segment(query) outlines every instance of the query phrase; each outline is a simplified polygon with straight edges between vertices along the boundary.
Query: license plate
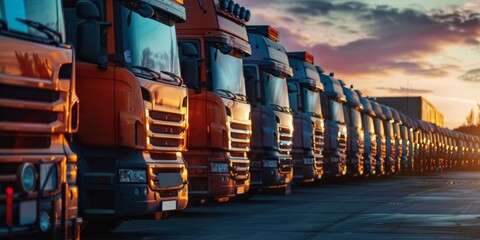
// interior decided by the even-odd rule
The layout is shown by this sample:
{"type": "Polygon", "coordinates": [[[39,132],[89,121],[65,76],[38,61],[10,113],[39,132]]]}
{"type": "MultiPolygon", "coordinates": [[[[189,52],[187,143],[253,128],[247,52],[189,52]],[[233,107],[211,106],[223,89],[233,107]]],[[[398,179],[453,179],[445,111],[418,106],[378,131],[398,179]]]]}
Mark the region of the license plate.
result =
{"type": "Polygon", "coordinates": [[[162,204],[162,211],[176,210],[176,201],[174,200],[170,200],[172,201],[163,201],[162,204]]]}
{"type": "Polygon", "coordinates": [[[31,200],[33,201],[26,201],[20,202],[19,221],[20,225],[28,225],[33,224],[36,222],[37,204],[35,200],[31,200]]]}
{"type": "Polygon", "coordinates": [[[237,187],[237,192],[236,190],[237,194],[244,194],[245,190],[245,187],[244,186],[241,186],[237,187]]]}

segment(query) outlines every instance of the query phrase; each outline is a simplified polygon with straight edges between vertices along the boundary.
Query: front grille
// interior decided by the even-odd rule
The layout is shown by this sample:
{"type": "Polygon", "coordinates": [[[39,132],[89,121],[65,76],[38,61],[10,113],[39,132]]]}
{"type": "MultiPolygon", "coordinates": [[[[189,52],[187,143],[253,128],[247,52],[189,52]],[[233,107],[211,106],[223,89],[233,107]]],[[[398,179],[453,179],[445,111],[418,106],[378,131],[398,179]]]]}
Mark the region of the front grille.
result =
{"type": "Polygon", "coordinates": [[[377,152],[377,144],[375,142],[371,142],[371,154],[369,155],[373,156],[376,156],[377,152]]]}
{"type": "Polygon", "coordinates": [[[4,134],[0,134],[0,149],[45,149],[50,147],[51,143],[51,136],[32,136],[24,135],[4,134]]]}
{"type": "Polygon", "coordinates": [[[24,101],[31,101],[38,102],[51,103],[59,100],[60,96],[60,92],[49,90],[37,88],[33,88],[3,84],[0,84],[0,98],[4,99],[8,99],[24,101]]]}
{"type": "Polygon", "coordinates": [[[248,180],[250,176],[249,171],[249,165],[248,161],[236,162],[238,161],[231,161],[230,171],[231,177],[235,180],[237,185],[243,185],[248,180]]]}
{"type": "Polygon", "coordinates": [[[383,159],[387,158],[386,157],[386,147],[385,143],[382,142],[381,145],[381,150],[380,157],[383,159]]]}
{"type": "Polygon", "coordinates": [[[292,148],[292,140],[293,136],[290,129],[288,128],[279,127],[278,130],[279,135],[278,142],[279,152],[282,154],[289,154],[292,148]]]}
{"type": "Polygon", "coordinates": [[[339,148],[341,153],[344,154],[346,153],[346,148],[347,144],[346,139],[346,135],[343,135],[342,133],[338,139],[339,148]]]}
{"type": "Polygon", "coordinates": [[[318,153],[317,154],[321,153],[322,150],[324,145],[324,133],[322,129],[318,128],[314,128],[314,153],[318,153]]]}
{"type": "Polygon", "coordinates": [[[251,136],[250,125],[231,122],[230,123],[230,142],[231,150],[236,151],[248,152],[250,147],[250,138],[251,136]]]}
{"type": "Polygon", "coordinates": [[[149,110],[147,118],[147,135],[149,147],[155,150],[160,150],[179,151],[185,149],[186,139],[186,119],[185,115],[181,114],[154,110],[149,110]]]}
{"type": "Polygon", "coordinates": [[[48,124],[52,123],[56,121],[58,117],[56,112],[26,109],[8,108],[4,107],[0,107],[0,122],[28,123],[35,123],[48,124]]]}

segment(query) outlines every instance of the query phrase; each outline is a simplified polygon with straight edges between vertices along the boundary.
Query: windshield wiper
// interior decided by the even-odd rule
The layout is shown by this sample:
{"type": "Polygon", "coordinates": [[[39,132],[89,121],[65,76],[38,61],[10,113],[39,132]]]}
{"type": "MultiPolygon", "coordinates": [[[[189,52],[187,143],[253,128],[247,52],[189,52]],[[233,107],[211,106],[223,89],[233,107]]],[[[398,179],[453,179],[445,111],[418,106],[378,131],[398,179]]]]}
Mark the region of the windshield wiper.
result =
{"type": "Polygon", "coordinates": [[[313,112],[307,112],[309,115],[315,117],[320,118],[320,114],[313,112]]]}
{"type": "Polygon", "coordinates": [[[16,20],[34,29],[43,33],[51,40],[55,41],[59,43],[60,42],[62,38],[61,33],[55,30],[50,28],[39,22],[33,21],[32,20],[16,18],[16,20]],[[58,39],[58,41],[56,41],[55,37],[59,38],[58,39]]]}
{"type": "Polygon", "coordinates": [[[230,99],[236,99],[236,95],[232,92],[228,90],[222,89],[217,89],[218,93],[219,92],[225,93],[230,99]]]}
{"type": "Polygon", "coordinates": [[[288,107],[284,107],[276,104],[269,104],[271,105],[275,108],[273,109],[283,112],[292,114],[290,113],[292,113],[292,109],[288,107]]]}
{"type": "Polygon", "coordinates": [[[237,94],[235,95],[240,97],[239,98],[243,101],[247,102],[248,100],[247,96],[242,94],[237,94]]]}
{"type": "Polygon", "coordinates": [[[183,82],[183,79],[177,75],[173,73],[165,71],[161,71],[161,73],[163,73],[169,76],[173,79],[179,83],[180,86],[183,82]]]}
{"type": "Polygon", "coordinates": [[[152,79],[156,80],[160,80],[162,78],[161,73],[155,71],[149,68],[141,66],[130,66],[130,68],[137,69],[148,73],[152,78],[152,79]]]}

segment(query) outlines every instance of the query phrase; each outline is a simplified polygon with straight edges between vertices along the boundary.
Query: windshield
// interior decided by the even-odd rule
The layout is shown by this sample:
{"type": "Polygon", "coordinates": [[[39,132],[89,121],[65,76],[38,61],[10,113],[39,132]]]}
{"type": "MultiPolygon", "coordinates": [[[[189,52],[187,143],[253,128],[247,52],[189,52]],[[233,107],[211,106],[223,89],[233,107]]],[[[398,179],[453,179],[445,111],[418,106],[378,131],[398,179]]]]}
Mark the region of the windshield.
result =
{"type": "Polygon", "coordinates": [[[150,18],[145,18],[135,12],[132,12],[131,23],[127,25],[130,10],[122,5],[122,23],[125,23],[122,36],[124,47],[124,55],[126,66],[137,66],[146,67],[157,72],[167,72],[180,76],[180,72],[178,52],[176,37],[175,27],[160,22],[150,18]]]}
{"type": "Polygon", "coordinates": [[[276,105],[289,108],[290,107],[289,103],[287,83],[285,79],[273,75],[269,73],[264,73],[265,78],[265,82],[266,102],[268,104],[276,105]]]}
{"type": "Polygon", "coordinates": [[[375,122],[374,120],[375,125],[375,129],[376,133],[380,135],[380,136],[384,136],[385,135],[384,132],[383,121],[378,118],[375,118],[375,122]]]}
{"type": "Polygon", "coordinates": [[[317,117],[321,117],[322,115],[321,105],[320,94],[316,92],[307,89],[303,87],[302,88],[304,105],[305,107],[305,112],[317,117]]]}
{"type": "Polygon", "coordinates": [[[400,136],[400,130],[399,125],[398,123],[394,123],[393,126],[394,134],[397,139],[398,139],[402,138],[400,136]]]}
{"type": "Polygon", "coordinates": [[[365,130],[365,132],[372,133],[374,133],[374,125],[372,116],[371,116],[367,114],[363,114],[363,116],[362,120],[363,126],[365,130]]]}
{"type": "Polygon", "coordinates": [[[401,138],[406,140],[410,139],[408,137],[407,131],[408,133],[407,127],[405,125],[401,125],[401,138]]]}
{"type": "Polygon", "coordinates": [[[394,138],[393,127],[393,125],[391,121],[387,121],[385,125],[385,130],[386,136],[390,137],[392,139],[394,138]]]}
{"type": "Polygon", "coordinates": [[[231,55],[222,53],[221,51],[214,47],[210,46],[210,57],[211,67],[212,73],[213,91],[217,92],[220,91],[225,91],[231,92],[235,94],[244,96],[246,94],[244,78],[243,71],[243,62],[241,58],[238,58],[231,55]]]}
{"type": "MultiPolygon", "coordinates": [[[[59,2],[56,0],[0,0],[0,19],[6,23],[8,30],[32,36],[48,39],[46,31],[39,30],[33,27],[29,27],[25,22],[20,22],[23,20],[32,21],[43,25],[49,29],[59,33],[63,40],[64,34],[63,15],[59,6],[59,2]]],[[[60,38],[55,40],[61,40],[60,38]]]]}
{"type": "Polygon", "coordinates": [[[332,120],[338,123],[344,123],[345,121],[345,119],[342,104],[338,102],[331,99],[329,100],[330,104],[330,108],[331,110],[330,114],[331,120],[332,120]]]}
{"type": "Polygon", "coordinates": [[[362,128],[361,115],[360,111],[357,109],[353,108],[351,109],[352,121],[351,119],[352,126],[358,129],[358,128],[362,128]]]}

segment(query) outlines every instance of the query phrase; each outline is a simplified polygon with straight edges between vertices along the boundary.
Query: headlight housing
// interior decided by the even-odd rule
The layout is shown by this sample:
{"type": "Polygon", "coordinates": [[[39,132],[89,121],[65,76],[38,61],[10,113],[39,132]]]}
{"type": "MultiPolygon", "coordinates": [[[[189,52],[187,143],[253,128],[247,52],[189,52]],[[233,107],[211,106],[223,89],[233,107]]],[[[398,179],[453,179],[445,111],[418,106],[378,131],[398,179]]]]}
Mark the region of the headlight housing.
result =
{"type": "Polygon", "coordinates": [[[211,172],[214,173],[228,173],[228,163],[210,163],[211,167],[211,172]]]}
{"type": "Polygon", "coordinates": [[[278,167],[278,161],[276,160],[263,160],[263,166],[265,167],[274,168],[278,167]]]}
{"type": "Polygon", "coordinates": [[[120,183],[145,183],[147,182],[146,177],[146,170],[144,169],[119,169],[118,172],[118,178],[120,183]]]}
{"type": "Polygon", "coordinates": [[[17,178],[19,179],[18,183],[20,188],[21,189],[26,192],[31,192],[35,189],[36,183],[36,171],[34,166],[30,163],[23,163],[19,168],[17,174],[17,178]]]}

